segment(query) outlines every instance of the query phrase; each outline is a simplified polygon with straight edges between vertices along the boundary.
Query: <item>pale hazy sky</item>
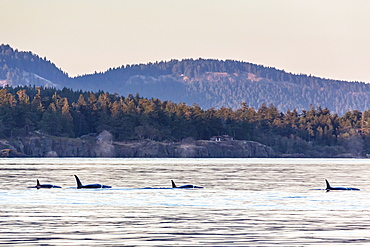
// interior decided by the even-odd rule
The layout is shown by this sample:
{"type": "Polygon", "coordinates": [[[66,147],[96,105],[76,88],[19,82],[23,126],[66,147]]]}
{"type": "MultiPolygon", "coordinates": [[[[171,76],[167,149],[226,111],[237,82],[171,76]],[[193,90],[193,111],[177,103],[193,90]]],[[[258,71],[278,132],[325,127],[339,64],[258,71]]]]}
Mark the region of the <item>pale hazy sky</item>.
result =
{"type": "Polygon", "coordinates": [[[46,57],[72,76],[106,70],[111,67],[116,67],[127,64],[152,62],[173,59],[198,58],[235,59],[275,67],[289,72],[310,74],[327,78],[370,82],[370,0],[0,0],[1,11],[0,20],[0,43],[9,45],[20,50],[30,51],[42,57],[46,57]]]}

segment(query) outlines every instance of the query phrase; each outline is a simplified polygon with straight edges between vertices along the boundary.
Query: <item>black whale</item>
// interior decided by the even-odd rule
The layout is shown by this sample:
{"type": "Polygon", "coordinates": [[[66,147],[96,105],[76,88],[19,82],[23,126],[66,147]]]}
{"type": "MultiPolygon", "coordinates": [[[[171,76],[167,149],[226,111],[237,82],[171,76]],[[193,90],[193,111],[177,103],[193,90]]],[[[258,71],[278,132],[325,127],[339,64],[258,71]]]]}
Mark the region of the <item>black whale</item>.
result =
{"type": "Polygon", "coordinates": [[[191,188],[204,188],[202,187],[191,185],[183,185],[178,187],[173,180],[171,180],[172,186],[172,188],[186,189],[191,188]]]}
{"type": "Polygon", "coordinates": [[[339,187],[331,187],[328,181],[325,179],[326,183],[326,190],[327,192],[331,190],[358,190],[356,191],[361,190],[357,188],[353,188],[339,187]]]}
{"type": "Polygon", "coordinates": [[[94,184],[82,185],[82,184],[79,178],[75,175],[74,175],[76,179],[77,185],[77,189],[83,189],[83,188],[87,189],[102,188],[111,188],[111,186],[104,185],[100,184],[94,184]]]}
{"type": "Polygon", "coordinates": [[[39,180],[37,178],[37,182],[36,186],[28,187],[29,188],[35,188],[39,189],[44,188],[62,188],[62,187],[50,184],[40,184],[39,180]]]}

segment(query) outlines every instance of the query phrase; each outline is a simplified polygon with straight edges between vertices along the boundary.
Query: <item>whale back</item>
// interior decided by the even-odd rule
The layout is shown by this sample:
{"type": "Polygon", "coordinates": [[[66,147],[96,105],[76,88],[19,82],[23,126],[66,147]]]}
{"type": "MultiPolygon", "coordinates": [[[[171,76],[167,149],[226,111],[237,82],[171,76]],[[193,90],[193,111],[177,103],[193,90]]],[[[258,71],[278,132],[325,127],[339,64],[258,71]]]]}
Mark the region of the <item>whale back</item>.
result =
{"type": "Polygon", "coordinates": [[[203,188],[203,187],[191,185],[192,184],[186,185],[176,186],[175,182],[172,180],[171,179],[172,187],[173,188],[185,189],[194,188],[203,188]]]}
{"type": "Polygon", "coordinates": [[[326,190],[327,192],[331,190],[361,190],[357,188],[337,187],[331,187],[328,181],[325,179],[326,183],[326,190]]]}
{"type": "Polygon", "coordinates": [[[77,175],[74,175],[76,179],[77,185],[77,189],[86,188],[86,189],[93,188],[91,189],[96,188],[111,188],[111,186],[99,184],[91,184],[83,185],[77,175]]]}

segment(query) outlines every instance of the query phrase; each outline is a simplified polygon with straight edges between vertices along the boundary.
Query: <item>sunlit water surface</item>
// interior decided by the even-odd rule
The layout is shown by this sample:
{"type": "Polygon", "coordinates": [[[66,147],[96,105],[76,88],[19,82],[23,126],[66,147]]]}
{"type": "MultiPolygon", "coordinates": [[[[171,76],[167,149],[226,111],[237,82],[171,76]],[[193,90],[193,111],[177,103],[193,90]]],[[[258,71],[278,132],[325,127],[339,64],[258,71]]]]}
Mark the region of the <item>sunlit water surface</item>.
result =
{"type": "Polygon", "coordinates": [[[337,246],[341,244],[370,245],[370,160],[362,159],[87,159],[79,158],[31,159],[0,159],[0,245],[39,246],[99,246],[132,245],[257,245],[263,246],[280,244],[286,246],[315,245],[328,245],[337,246]],[[79,175],[83,184],[98,183],[112,186],[112,189],[77,189],[73,174],[79,175]],[[362,191],[338,191],[326,192],[324,179],[328,179],[332,186],[357,187],[362,191]],[[63,189],[34,189],[27,187],[36,185],[37,178],[43,183],[59,185],[63,189]],[[179,185],[192,184],[205,187],[203,189],[171,189],[171,178],[179,185]]]}

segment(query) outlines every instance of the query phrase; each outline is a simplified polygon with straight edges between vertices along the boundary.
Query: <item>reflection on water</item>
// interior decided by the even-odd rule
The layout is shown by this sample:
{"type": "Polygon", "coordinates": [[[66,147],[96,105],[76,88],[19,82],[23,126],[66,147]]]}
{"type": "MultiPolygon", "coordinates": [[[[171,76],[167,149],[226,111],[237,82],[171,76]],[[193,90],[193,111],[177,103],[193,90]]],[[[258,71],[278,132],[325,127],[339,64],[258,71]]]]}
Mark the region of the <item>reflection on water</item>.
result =
{"type": "Polygon", "coordinates": [[[331,245],[336,246],[340,243],[361,244],[365,245],[370,243],[370,203],[369,160],[360,159],[174,159],[69,159],[0,159],[0,245],[7,244],[29,246],[101,246],[124,245],[274,245],[331,245]],[[78,175],[84,184],[97,183],[111,185],[111,189],[77,189],[73,174],[78,175]],[[325,192],[325,178],[334,186],[357,187],[362,191],[337,191],[325,192]],[[43,183],[59,185],[63,189],[31,189],[27,186],[35,186],[37,177],[43,183]],[[205,189],[171,189],[171,178],[179,185],[188,184],[203,186],[205,189]]]}

